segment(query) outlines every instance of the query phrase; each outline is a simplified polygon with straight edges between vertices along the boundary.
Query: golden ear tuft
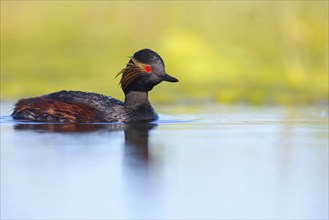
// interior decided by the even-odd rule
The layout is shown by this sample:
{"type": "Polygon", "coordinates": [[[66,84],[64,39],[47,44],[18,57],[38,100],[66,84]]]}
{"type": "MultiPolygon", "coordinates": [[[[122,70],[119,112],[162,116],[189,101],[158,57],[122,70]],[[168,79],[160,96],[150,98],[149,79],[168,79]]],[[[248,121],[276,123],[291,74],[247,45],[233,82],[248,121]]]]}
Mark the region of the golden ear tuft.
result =
{"type": "Polygon", "coordinates": [[[125,68],[124,68],[117,74],[115,78],[119,76],[120,74],[124,74],[123,75],[119,83],[124,90],[134,79],[135,79],[143,73],[148,73],[152,72],[152,69],[150,65],[142,63],[131,57],[130,60],[131,62],[128,63],[125,68]]]}

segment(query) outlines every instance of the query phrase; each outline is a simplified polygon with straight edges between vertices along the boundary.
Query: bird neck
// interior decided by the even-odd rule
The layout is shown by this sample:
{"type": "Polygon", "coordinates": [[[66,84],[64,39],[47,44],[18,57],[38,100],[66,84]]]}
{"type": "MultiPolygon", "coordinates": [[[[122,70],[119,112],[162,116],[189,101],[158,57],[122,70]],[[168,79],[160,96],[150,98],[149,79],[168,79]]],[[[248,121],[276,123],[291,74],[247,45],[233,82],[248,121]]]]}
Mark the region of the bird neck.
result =
{"type": "Polygon", "coordinates": [[[125,96],[125,100],[124,105],[127,107],[131,107],[145,105],[151,105],[149,101],[148,94],[147,92],[135,91],[129,91],[125,96]]]}

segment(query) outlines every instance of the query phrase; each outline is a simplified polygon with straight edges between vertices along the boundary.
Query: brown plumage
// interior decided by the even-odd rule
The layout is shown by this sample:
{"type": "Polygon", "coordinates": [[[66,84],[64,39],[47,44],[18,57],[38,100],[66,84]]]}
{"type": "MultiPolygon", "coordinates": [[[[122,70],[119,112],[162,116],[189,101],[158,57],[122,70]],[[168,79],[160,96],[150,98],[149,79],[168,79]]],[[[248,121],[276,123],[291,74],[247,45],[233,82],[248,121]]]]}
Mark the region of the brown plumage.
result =
{"type": "Polygon", "coordinates": [[[143,73],[148,73],[145,71],[145,67],[149,64],[145,64],[138,61],[132,57],[131,57],[130,61],[126,66],[126,67],[121,70],[116,76],[117,77],[121,74],[123,74],[123,76],[120,81],[121,87],[124,89],[140,75],[143,73]]]}
{"type": "Polygon", "coordinates": [[[77,123],[82,122],[93,122],[97,121],[98,111],[93,107],[85,103],[69,103],[62,101],[52,99],[45,97],[36,97],[38,98],[24,99],[20,100],[16,105],[15,110],[15,115],[22,115],[28,119],[29,115],[34,118],[38,118],[38,121],[61,122],[77,123]]]}

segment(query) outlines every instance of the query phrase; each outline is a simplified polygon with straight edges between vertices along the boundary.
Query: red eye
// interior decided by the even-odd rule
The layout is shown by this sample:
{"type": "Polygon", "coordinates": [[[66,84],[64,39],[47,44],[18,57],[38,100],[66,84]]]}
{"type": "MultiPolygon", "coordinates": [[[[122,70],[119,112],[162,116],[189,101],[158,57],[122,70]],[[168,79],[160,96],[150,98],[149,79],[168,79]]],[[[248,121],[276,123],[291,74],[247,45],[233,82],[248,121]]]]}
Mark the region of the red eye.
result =
{"type": "Polygon", "coordinates": [[[152,67],[149,65],[148,65],[144,67],[145,71],[148,73],[152,72],[152,67]]]}

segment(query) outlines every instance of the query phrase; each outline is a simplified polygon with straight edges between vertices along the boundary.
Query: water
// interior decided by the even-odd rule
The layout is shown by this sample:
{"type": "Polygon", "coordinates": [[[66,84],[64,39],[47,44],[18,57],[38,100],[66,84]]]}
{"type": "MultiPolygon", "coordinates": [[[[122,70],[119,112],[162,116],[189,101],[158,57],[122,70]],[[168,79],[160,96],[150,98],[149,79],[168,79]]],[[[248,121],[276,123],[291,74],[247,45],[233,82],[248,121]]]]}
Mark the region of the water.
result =
{"type": "Polygon", "coordinates": [[[328,219],[328,107],[290,108],[274,107],[258,108],[245,106],[193,105],[156,106],[160,114],[161,120],[148,124],[97,124],[75,125],[32,123],[17,123],[8,116],[12,107],[9,103],[2,103],[1,132],[1,219],[194,219],[328,219]]]}

